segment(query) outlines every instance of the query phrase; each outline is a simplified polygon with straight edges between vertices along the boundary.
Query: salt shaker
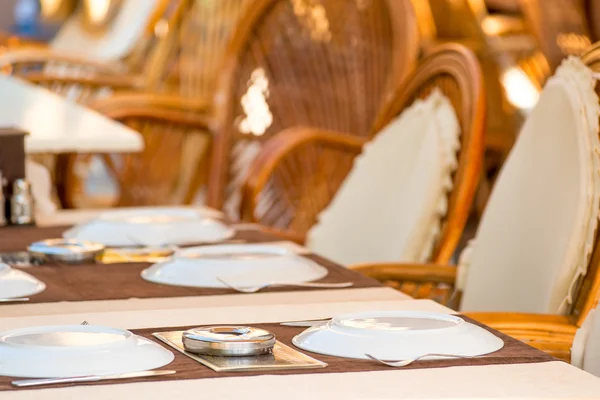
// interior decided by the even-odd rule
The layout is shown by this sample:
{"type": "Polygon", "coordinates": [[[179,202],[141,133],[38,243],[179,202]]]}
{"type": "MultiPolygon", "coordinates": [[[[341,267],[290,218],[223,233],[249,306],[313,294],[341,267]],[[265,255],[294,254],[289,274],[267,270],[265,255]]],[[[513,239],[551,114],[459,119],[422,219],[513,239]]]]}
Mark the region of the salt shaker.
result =
{"type": "Polygon", "coordinates": [[[4,194],[4,187],[6,184],[1,171],[0,172],[0,227],[7,225],[6,212],[7,209],[6,204],[6,200],[4,194]]]}
{"type": "Polygon", "coordinates": [[[34,223],[34,209],[33,198],[31,190],[31,186],[29,182],[23,179],[16,179],[13,184],[13,194],[12,194],[10,207],[11,213],[10,220],[12,224],[19,225],[28,225],[34,223]]]}

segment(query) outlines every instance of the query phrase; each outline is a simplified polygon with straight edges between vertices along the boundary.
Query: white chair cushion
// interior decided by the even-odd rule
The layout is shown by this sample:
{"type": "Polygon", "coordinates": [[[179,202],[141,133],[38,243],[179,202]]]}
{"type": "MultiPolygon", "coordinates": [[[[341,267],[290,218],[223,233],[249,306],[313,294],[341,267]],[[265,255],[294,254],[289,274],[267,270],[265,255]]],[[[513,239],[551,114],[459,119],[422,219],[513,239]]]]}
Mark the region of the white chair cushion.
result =
{"type": "Polygon", "coordinates": [[[585,347],[583,362],[583,369],[588,372],[600,378],[600,318],[598,312],[593,311],[588,315],[589,321],[589,332],[585,347]]]}
{"type": "Polygon", "coordinates": [[[115,18],[107,30],[103,33],[89,32],[83,24],[81,13],[67,20],[50,44],[51,48],[56,51],[65,52],[83,57],[109,62],[120,60],[129,54],[142,35],[159,0],[124,0],[115,18]]]}
{"type": "Polygon", "coordinates": [[[591,71],[574,57],[564,62],[544,88],[538,104],[529,116],[500,174],[481,220],[470,261],[462,303],[462,310],[549,313],[566,313],[573,300],[571,292],[580,276],[585,273],[593,245],[594,234],[597,227],[600,195],[598,121],[599,107],[591,71]]]}
{"type": "Polygon", "coordinates": [[[600,315],[595,308],[589,313],[580,329],[577,330],[571,350],[571,363],[575,366],[584,370],[600,378],[600,315]]]}
{"type": "Polygon", "coordinates": [[[458,261],[456,278],[455,283],[455,289],[459,291],[463,292],[466,286],[467,278],[469,269],[471,264],[471,260],[473,249],[475,245],[475,239],[471,239],[460,253],[458,261]]]}
{"type": "Polygon", "coordinates": [[[353,168],[330,204],[319,216],[319,222],[308,232],[307,245],[314,251],[345,265],[366,262],[422,262],[429,258],[440,231],[441,219],[447,213],[447,194],[452,188],[451,174],[457,167],[456,153],[460,146],[460,127],[451,104],[438,90],[425,100],[416,102],[393,121],[369,143],[365,147],[362,154],[356,158],[353,168]]]}
{"type": "MultiPolygon", "coordinates": [[[[600,328],[600,319],[595,319],[596,308],[590,311],[581,327],[576,332],[571,349],[571,364],[583,370],[586,347],[593,325],[593,323],[597,321],[600,328]]],[[[598,331],[597,335],[600,335],[600,331],[598,331]]],[[[600,342],[597,338],[596,341],[600,342]]]]}

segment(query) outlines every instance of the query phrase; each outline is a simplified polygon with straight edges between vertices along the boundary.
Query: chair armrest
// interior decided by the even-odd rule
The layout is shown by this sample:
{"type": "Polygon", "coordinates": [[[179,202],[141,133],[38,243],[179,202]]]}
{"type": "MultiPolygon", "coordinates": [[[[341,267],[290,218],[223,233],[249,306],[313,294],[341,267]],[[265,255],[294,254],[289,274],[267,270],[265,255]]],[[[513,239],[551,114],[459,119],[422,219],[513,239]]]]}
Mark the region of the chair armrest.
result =
{"type": "Polygon", "coordinates": [[[68,54],[60,53],[42,49],[19,49],[0,54],[0,71],[44,87],[51,91],[81,103],[86,103],[113,93],[126,90],[142,90],[144,86],[143,78],[126,75],[126,69],[121,66],[83,58],[68,54]]]}
{"type": "Polygon", "coordinates": [[[389,286],[397,289],[417,299],[431,299],[452,308],[456,309],[460,300],[460,294],[455,289],[455,282],[457,274],[457,267],[432,264],[411,264],[389,263],[379,263],[377,264],[365,264],[350,266],[349,268],[379,281],[389,286]]]}
{"type": "Polygon", "coordinates": [[[368,276],[381,281],[395,280],[400,282],[405,281],[424,283],[445,283],[450,285],[454,285],[457,273],[457,267],[431,264],[409,264],[385,263],[383,264],[363,264],[351,266],[349,268],[368,276]]]}
{"type": "Polygon", "coordinates": [[[110,76],[112,75],[90,74],[83,76],[64,76],[59,74],[40,72],[33,72],[21,77],[34,84],[40,85],[55,91],[57,87],[63,88],[76,87],[88,90],[94,90],[107,89],[112,91],[113,93],[125,91],[142,91],[146,88],[143,78],[138,76],[122,75],[110,76]]]}
{"type": "Polygon", "coordinates": [[[360,153],[367,139],[337,132],[305,127],[293,127],[280,132],[267,142],[250,168],[244,185],[241,212],[242,219],[278,229],[291,231],[303,236],[314,223],[317,215],[326,207],[349,170],[354,157],[360,153]],[[331,163],[338,163],[338,171],[332,172],[335,168],[331,163]]]}
{"type": "Polygon", "coordinates": [[[0,54],[0,68],[6,73],[17,73],[24,68],[38,68],[47,66],[51,66],[59,70],[74,70],[116,75],[126,73],[127,69],[123,64],[115,63],[109,63],[77,56],[72,54],[41,48],[24,48],[22,49],[14,49],[0,54]]]}
{"type": "Polygon", "coordinates": [[[305,243],[305,236],[300,234],[295,233],[290,231],[280,230],[264,226],[260,226],[260,230],[277,238],[282,240],[295,242],[296,243],[302,245],[305,243]]]}
{"type": "Polygon", "coordinates": [[[464,313],[466,316],[550,354],[558,358],[566,361],[570,361],[570,353],[577,327],[568,316],[519,313],[483,312],[474,312],[470,313],[464,313]]]}
{"type": "Polygon", "coordinates": [[[179,96],[150,94],[146,93],[127,92],[117,94],[108,98],[98,100],[89,104],[91,108],[113,119],[120,121],[135,118],[172,123],[184,127],[199,129],[210,132],[211,117],[210,112],[210,103],[203,100],[196,100],[179,96]]]}
{"type": "Polygon", "coordinates": [[[575,333],[577,328],[571,321],[568,316],[522,313],[484,312],[463,313],[467,316],[489,326],[499,330],[516,330],[531,331],[550,332],[570,335],[575,333]]]}
{"type": "MultiPolygon", "coordinates": [[[[121,189],[117,205],[122,206],[132,206],[154,204],[168,204],[173,188],[183,179],[181,169],[178,174],[173,171],[173,166],[180,162],[179,155],[155,151],[166,145],[199,138],[202,145],[208,148],[211,142],[212,135],[210,127],[211,120],[208,103],[181,97],[139,93],[124,93],[97,100],[89,104],[90,108],[128,126],[142,134],[147,148],[140,153],[118,156],[123,159],[122,164],[116,164],[112,155],[101,155],[101,159],[121,189]],[[143,165],[149,166],[163,163],[164,168],[157,169],[156,173],[140,176],[136,169],[143,165]]],[[[84,176],[76,166],[90,161],[89,155],[65,155],[56,168],[57,193],[64,208],[75,208],[81,201],[84,176]]],[[[186,180],[183,188],[185,199],[190,198],[202,182],[200,168],[194,168],[190,178],[191,184],[186,180]]]]}

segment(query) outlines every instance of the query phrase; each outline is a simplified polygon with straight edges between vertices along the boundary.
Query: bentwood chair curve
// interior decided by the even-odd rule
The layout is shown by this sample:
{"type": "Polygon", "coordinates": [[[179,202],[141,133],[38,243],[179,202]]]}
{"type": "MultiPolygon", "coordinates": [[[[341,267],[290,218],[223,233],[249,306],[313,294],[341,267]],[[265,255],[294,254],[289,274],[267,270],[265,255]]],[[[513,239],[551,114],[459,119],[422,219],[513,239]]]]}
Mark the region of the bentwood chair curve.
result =
{"type": "MultiPolygon", "coordinates": [[[[244,189],[243,214],[244,218],[261,224],[287,237],[301,241],[309,228],[315,224],[318,215],[327,206],[351,167],[353,158],[361,152],[365,139],[352,137],[345,133],[313,128],[294,128],[280,134],[270,141],[253,165],[244,189]]],[[[376,120],[372,134],[379,131],[417,99],[425,98],[435,89],[439,89],[450,101],[458,118],[461,130],[461,145],[458,157],[458,167],[453,177],[454,184],[448,200],[448,211],[442,225],[442,232],[433,252],[432,262],[447,263],[455,249],[468,217],[480,174],[483,154],[483,138],[485,119],[485,105],[482,76],[477,60],[471,51],[460,45],[443,45],[428,55],[397,91],[376,120]]]]}
{"type": "MultiPolygon", "coordinates": [[[[210,152],[211,165],[208,180],[207,205],[227,210],[230,216],[238,217],[242,186],[250,163],[263,146],[274,134],[288,127],[306,125],[343,131],[363,137],[368,135],[380,110],[389,99],[393,91],[415,65],[418,49],[418,37],[416,20],[409,0],[378,0],[341,2],[337,0],[255,0],[241,17],[227,48],[216,87],[215,101],[194,117],[206,122],[213,142],[210,152]]],[[[158,95],[137,94],[115,95],[101,106],[111,108],[107,102],[118,102],[125,110],[167,103],[171,111],[177,102],[182,115],[190,112],[190,103],[200,102],[182,97],[163,99],[158,95]]],[[[157,159],[160,146],[154,152],[131,156],[140,165],[157,159]]],[[[153,181],[146,190],[136,189],[149,196],[144,203],[152,202],[153,181]]],[[[190,193],[194,192],[203,178],[199,172],[190,187],[190,193]]],[[[156,123],[156,118],[141,118],[136,123],[140,126],[156,123]]],[[[181,133],[190,128],[183,118],[179,126],[181,133]]],[[[121,200],[119,205],[131,205],[132,198],[121,200]]],[[[177,127],[178,121],[168,120],[171,127],[177,127]]],[[[172,185],[172,178],[160,186],[172,185]]],[[[135,195],[138,202],[146,195],[135,195]]],[[[120,172],[126,175],[127,163],[120,172]]],[[[128,191],[126,184],[121,190],[128,191]]]]}
{"type": "Polygon", "coordinates": [[[302,125],[337,130],[360,136],[367,136],[379,111],[395,87],[403,80],[414,65],[418,49],[417,25],[410,0],[379,0],[351,2],[300,0],[283,1],[262,0],[256,2],[240,24],[230,45],[221,76],[221,84],[216,99],[216,129],[209,180],[208,205],[225,209],[231,214],[239,214],[241,195],[240,187],[246,176],[250,162],[269,138],[286,128],[302,125]]]}
{"type": "MultiPolygon", "coordinates": [[[[586,273],[580,278],[571,294],[572,304],[561,314],[552,313],[544,314],[509,312],[479,312],[467,313],[470,317],[532,345],[564,360],[570,360],[575,332],[580,328],[589,312],[596,307],[600,298],[600,239],[596,231],[586,273]]],[[[394,281],[398,287],[410,287],[412,291],[408,293],[418,298],[431,298],[447,303],[449,298],[439,296],[440,288],[454,287],[457,283],[457,267],[441,265],[419,265],[381,264],[358,266],[354,269],[382,281],[394,281]]],[[[600,43],[596,43],[580,58],[586,66],[596,73],[600,72],[600,43]]]]}

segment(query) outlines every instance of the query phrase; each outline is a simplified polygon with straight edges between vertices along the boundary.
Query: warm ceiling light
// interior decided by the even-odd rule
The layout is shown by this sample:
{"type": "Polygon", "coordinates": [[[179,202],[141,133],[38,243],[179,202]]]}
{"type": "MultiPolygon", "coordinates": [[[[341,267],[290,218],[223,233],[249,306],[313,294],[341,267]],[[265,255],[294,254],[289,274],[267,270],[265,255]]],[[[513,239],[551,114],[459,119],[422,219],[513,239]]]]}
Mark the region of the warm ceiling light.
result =
{"type": "Polygon", "coordinates": [[[42,15],[45,16],[52,16],[56,14],[61,8],[61,6],[63,2],[62,0],[41,0],[40,4],[41,6],[42,15]]]}
{"type": "Polygon", "coordinates": [[[102,24],[107,17],[111,7],[112,0],[85,0],[85,6],[90,23],[91,22],[94,24],[102,24]]]}
{"type": "Polygon", "coordinates": [[[504,26],[500,20],[496,18],[488,18],[483,19],[481,26],[486,35],[491,36],[496,36],[500,35],[500,33],[504,31],[504,26]]]}
{"type": "Polygon", "coordinates": [[[513,67],[503,72],[501,79],[504,88],[506,92],[507,98],[510,103],[517,108],[524,111],[529,111],[537,104],[539,97],[539,90],[527,75],[519,67],[513,67]]]}
{"type": "Polygon", "coordinates": [[[77,4],[75,0],[41,0],[39,4],[41,15],[42,18],[47,21],[60,21],[65,19],[71,15],[75,9],[77,4]]]}
{"type": "Polygon", "coordinates": [[[160,19],[162,20],[157,21],[155,25],[154,26],[154,33],[157,37],[161,38],[166,37],[169,32],[169,24],[168,20],[164,19],[160,19]]]}

